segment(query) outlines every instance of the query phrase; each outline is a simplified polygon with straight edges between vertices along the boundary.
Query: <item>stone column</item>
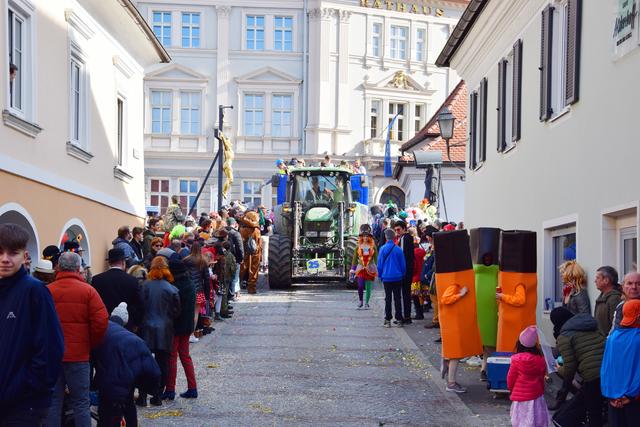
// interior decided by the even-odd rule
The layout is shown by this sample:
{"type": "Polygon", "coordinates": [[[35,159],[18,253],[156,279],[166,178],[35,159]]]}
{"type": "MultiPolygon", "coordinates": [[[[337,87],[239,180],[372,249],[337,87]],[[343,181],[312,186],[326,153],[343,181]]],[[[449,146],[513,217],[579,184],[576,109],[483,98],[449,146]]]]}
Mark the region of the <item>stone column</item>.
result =
{"type": "MultiPolygon", "coordinates": [[[[209,114],[214,114],[215,118],[214,120],[217,125],[218,109],[218,105],[229,105],[230,97],[228,92],[229,88],[229,44],[228,40],[232,36],[229,31],[229,17],[231,10],[231,6],[216,6],[217,20],[217,53],[216,64],[217,62],[216,73],[217,91],[216,96],[217,102],[213,109],[209,114]]],[[[226,134],[227,129],[231,129],[231,122],[225,119],[225,126],[224,130],[226,134]]],[[[227,135],[229,138],[233,135],[227,135]]],[[[241,115],[241,112],[236,113],[241,115]]]]}
{"type": "Polygon", "coordinates": [[[336,135],[336,146],[333,151],[339,154],[343,152],[348,151],[352,148],[352,142],[350,139],[351,129],[349,123],[350,110],[349,105],[351,93],[349,86],[349,23],[351,12],[349,11],[339,10],[338,13],[339,18],[338,61],[338,70],[337,83],[338,87],[336,135]]]}

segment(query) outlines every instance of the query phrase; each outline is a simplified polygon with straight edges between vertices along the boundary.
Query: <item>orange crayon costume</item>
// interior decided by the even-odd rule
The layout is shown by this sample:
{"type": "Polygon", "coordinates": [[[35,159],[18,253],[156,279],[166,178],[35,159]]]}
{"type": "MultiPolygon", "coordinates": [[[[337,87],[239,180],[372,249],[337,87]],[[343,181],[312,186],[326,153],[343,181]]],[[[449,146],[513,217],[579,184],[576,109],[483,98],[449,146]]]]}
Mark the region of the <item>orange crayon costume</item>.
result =
{"type": "Polygon", "coordinates": [[[442,356],[446,359],[457,359],[482,353],[482,346],[480,334],[477,322],[477,313],[474,272],[472,268],[471,256],[469,246],[469,237],[466,230],[434,233],[436,281],[442,341],[442,356]]]}
{"type": "Polygon", "coordinates": [[[498,319],[497,352],[513,352],[521,331],[527,327],[536,323],[537,286],[536,233],[529,231],[503,231],[501,234],[500,249],[499,293],[503,294],[498,303],[498,319]]]}

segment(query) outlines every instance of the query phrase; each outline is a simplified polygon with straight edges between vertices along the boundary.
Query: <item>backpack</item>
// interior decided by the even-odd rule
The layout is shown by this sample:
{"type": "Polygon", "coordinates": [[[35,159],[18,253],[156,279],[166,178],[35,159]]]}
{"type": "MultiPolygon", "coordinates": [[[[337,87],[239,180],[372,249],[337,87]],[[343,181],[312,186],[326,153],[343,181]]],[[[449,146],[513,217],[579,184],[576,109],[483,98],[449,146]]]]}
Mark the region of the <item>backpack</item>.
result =
{"type": "Polygon", "coordinates": [[[258,247],[257,243],[254,238],[253,234],[248,237],[248,238],[244,243],[244,250],[245,254],[254,255],[258,254],[258,247]]]}
{"type": "Polygon", "coordinates": [[[166,232],[171,232],[174,227],[179,223],[183,223],[185,219],[185,216],[181,209],[177,206],[174,208],[170,207],[166,214],[163,217],[163,221],[164,227],[166,232]]]}

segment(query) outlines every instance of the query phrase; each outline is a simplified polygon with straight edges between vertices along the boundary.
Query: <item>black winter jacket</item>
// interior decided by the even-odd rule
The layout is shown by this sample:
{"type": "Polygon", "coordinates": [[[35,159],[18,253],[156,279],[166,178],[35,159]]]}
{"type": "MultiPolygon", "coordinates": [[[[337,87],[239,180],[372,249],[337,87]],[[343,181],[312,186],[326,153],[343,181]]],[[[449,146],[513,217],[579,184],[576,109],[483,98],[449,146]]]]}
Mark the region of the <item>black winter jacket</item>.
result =
{"type": "Polygon", "coordinates": [[[580,374],[583,379],[588,382],[600,378],[600,371],[605,345],[605,338],[598,330],[597,323],[594,318],[587,314],[578,314],[569,319],[563,326],[557,339],[557,345],[564,362],[563,366],[559,369],[559,374],[564,377],[565,385],[570,384],[576,372],[580,374]]]}
{"type": "Polygon", "coordinates": [[[241,234],[236,230],[232,227],[227,226],[226,229],[229,236],[229,240],[231,244],[231,250],[236,259],[236,263],[242,263],[244,256],[244,246],[241,234]]]}
{"type": "Polygon", "coordinates": [[[143,286],[143,298],[146,310],[140,333],[141,339],[142,337],[150,349],[154,351],[160,350],[167,351],[171,351],[174,334],[174,319],[181,313],[180,302],[180,298],[178,289],[165,280],[148,280],[143,286]]]}

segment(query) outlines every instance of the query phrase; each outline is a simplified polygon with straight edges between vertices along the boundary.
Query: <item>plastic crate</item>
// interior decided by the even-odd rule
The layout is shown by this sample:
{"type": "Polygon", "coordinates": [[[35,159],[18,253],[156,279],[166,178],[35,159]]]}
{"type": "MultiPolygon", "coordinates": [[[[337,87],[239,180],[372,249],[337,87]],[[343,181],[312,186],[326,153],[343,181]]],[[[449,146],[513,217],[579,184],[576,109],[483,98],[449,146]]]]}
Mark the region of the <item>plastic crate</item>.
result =
{"type": "Polygon", "coordinates": [[[512,353],[506,352],[494,352],[487,360],[487,370],[488,384],[487,386],[490,391],[496,393],[509,393],[507,385],[507,376],[510,366],[512,353]]]}

